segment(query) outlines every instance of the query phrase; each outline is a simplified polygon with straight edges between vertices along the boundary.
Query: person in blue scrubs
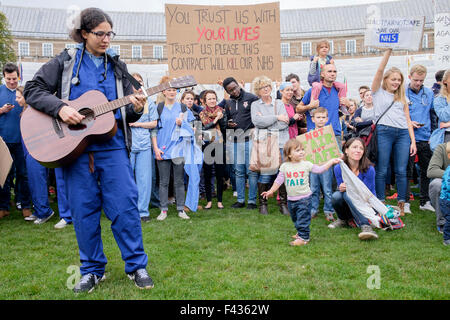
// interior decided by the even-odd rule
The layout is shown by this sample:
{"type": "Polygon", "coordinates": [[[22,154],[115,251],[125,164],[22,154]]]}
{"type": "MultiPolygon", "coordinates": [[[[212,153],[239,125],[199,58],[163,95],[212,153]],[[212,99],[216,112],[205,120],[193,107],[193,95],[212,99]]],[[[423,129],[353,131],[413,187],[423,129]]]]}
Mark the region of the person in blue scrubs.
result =
{"type": "MultiPolygon", "coordinates": [[[[73,288],[74,292],[91,292],[104,277],[107,260],[103,251],[100,221],[102,210],[111,222],[111,228],[125,264],[125,273],[141,289],[153,288],[153,282],[146,269],[148,258],[144,251],[141,224],[137,205],[138,193],[132,173],[129,155],[131,144],[131,131],[127,123],[136,122],[141,116],[146,99],[142,94],[129,97],[131,103],[113,112],[117,122],[117,133],[107,142],[90,144],[81,155],[72,163],[63,167],[63,173],[74,227],[79,248],[81,280],[73,288]]],[[[35,108],[61,120],[70,125],[78,125],[85,117],[62,100],[75,100],[88,91],[97,90],[101,92],[111,101],[133,93],[132,85],[127,75],[126,66],[112,50],[108,50],[111,41],[114,37],[113,24],[108,14],[97,8],[87,8],[81,12],[70,35],[79,45],[74,49],[65,50],[40,68],[31,81],[27,82],[24,93],[27,102],[35,108]]]]}

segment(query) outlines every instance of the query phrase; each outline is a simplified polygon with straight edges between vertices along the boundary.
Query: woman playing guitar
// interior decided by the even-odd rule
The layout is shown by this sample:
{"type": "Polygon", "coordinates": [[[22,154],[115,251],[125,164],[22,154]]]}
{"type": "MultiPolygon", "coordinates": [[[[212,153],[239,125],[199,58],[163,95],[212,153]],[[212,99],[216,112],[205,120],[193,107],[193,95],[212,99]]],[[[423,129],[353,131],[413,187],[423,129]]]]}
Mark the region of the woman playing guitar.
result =
{"type": "MultiPolygon", "coordinates": [[[[148,258],[144,251],[141,226],[137,203],[138,192],[132,174],[128,152],[131,140],[131,133],[128,123],[135,122],[140,118],[146,98],[141,95],[130,99],[131,103],[113,113],[117,124],[117,131],[110,140],[90,144],[75,161],[63,167],[63,171],[67,186],[67,194],[78,244],[81,264],[81,279],[74,287],[75,292],[92,291],[99,281],[104,279],[105,267],[107,260],[103,252],[100,223],[101,211],[112,221],[111,228],[125,263],[125,273],[141,288],[153,288],[153,282],[146,270],[148,258]]],[[[32,107],[64,122],[70,125],[78,125],[86,116],[61,100],[74,100],[90,90],[99,90],[110,101],[133,93],[132,86],[125,74],[126,66],[108,47],[115,34],[112,30],[113,24],[109,15],[97,8],[88,8],[81,12],[70,35],[78,44],[76,49],[67,49],[41,67],[31,81],[27,82],[24,93],[27,101],[32,107]]]]}

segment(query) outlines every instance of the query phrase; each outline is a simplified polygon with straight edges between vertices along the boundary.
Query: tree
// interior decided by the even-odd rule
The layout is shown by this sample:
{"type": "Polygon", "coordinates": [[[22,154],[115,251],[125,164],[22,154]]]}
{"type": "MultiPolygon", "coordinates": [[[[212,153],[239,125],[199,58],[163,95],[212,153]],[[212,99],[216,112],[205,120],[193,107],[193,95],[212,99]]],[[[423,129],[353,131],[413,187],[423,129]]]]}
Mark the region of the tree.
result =
{"type": "MultiPolygon", "coordinates": [[[[3,70],[3,65],[7,62],[14,62],[17,60],[15,52],[13,48],[13,39],[11,33],[9,29],[9,23],[4,13],[0,11],[0,70],[3,70]]],[[[0,71],[0,81],[3,77],[3,75],[0,71]]]]}

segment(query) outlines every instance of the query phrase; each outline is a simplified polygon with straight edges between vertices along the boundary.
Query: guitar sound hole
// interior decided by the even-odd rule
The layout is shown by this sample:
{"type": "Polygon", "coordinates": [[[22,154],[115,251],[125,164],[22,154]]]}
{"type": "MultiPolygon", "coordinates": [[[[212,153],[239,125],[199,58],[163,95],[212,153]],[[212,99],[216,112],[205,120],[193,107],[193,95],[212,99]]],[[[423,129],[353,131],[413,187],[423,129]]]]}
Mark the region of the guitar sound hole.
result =
{"type": "Polygon", "coordinates": [[[70,125],[68,126],[69,130],[74,131],[83,131],[90,127],[95,119],[94,113],[91,109],[87,108],[83,108],[78,111],[80,114],[85,116],[85,117],[81,122],[81,123],[74,125],[70,125]]]}

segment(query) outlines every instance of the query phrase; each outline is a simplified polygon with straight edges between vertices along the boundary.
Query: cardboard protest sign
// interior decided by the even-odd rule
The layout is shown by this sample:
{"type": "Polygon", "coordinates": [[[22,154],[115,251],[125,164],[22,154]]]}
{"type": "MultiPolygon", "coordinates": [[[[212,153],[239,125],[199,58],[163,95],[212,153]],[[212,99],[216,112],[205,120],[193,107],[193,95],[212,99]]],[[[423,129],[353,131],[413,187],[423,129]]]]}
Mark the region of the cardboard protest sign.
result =
{"type": "Polygon", "coordinates": [[[366,22],[366,28],[364,40],[364,45],[372,47],[381,48],[403,49],[405,50],[418,51],[422,43],[423,31],[425,20],[424,16],[403,18],[401,17],[385,18],[369,17],[366,22]]]}
{"type": "Polygon", "coordinates": [[[4,188],[3,187],[7,177],[12,165],[13,161],[8,148],[6,144],[0,136],[0,187],[4,188]]]}
{"type": "Polygon", "coordinates": [[[309,161],[317,165],[321,165],[333,158],[337,158],[341,156],[341,153],[336,140],[333,129],[331,125],[324,126],[326,127],[313,130],[303,134],[296,137],[303,145],[306,155],[305,160],[309,161]]]}
{"type": "Polygon", "coordinates": [[[442,13],[436,14],[435,19],[435,30],[434,34],[435,40],[435,65],[440,69],[447,69],[450,63],[450,12],[446,13],[442,13]]]}
{"type": "Polygon", "coordinates": [[[209,84],[214,84],[228,76],[233,76],[239,81],[251,82],[256,76],[266,75],[275,81],[281,79],[281,62],[280,21],[279,2],[245,6],[209,6],[166,4],[165,10],[169,73],[171,77],[177,77],[189,74],[194,76],[198,83],[209,84]]]}

